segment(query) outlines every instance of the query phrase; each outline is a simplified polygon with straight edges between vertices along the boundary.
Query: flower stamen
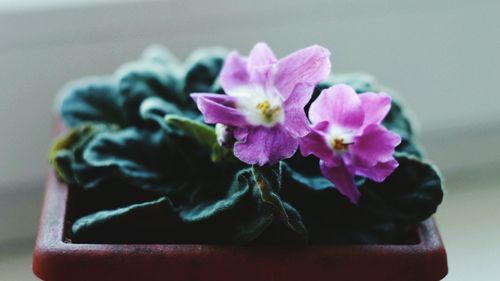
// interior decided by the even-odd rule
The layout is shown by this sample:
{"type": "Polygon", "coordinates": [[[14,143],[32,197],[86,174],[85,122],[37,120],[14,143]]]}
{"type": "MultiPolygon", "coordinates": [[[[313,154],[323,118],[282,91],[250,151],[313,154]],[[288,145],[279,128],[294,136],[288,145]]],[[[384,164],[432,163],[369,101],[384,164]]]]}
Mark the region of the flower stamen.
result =
{"type": "Polygon", "coordinates": [[[332,139],[330,144],[333,150],[338,153],[342,153],[346,151],[347,151],[349,145],[354,143],[352,142],[346,142],[345,138],[339,137],[338,138],[334,138],[332,139]]]}
{"type": "Polygon", "coordinates": [[[256,107],[260,112],[262,114],[263,118],[267,123],[271,123],[276,120],[278,116],[281,111],[281,107],[279,106],[271,106],[270,102],[266,100],[257,104],[256,107]]]}

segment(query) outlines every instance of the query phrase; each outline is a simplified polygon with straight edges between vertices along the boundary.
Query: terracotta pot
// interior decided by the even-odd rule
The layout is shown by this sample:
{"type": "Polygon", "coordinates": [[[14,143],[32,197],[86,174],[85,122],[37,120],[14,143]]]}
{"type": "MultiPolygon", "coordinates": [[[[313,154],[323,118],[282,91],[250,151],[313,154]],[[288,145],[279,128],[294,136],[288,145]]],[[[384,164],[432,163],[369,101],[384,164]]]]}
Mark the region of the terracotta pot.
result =
{"type": "Polygon", "coordinates": [[[392,281],[417,280],[436,281],[442,279],[447,273],[447,259],[444,247],[433,219],[423,222],[417,229],[415,244],[401,245],[319,245],[292,248],[263,246],[259,247],[226,246],[218,245],[198,245],[90,244],[77,244],[66,242],[64,237],[68,207],[71,202],[67,186],[59,182],[54,173],[50,172],[47,183],[45,196],[34,254],[33,271],[40,279],[52,281],[57,280],[71,281],[88,280],[161,280],[178,281],[197,280],[212,281],[299,280],[312,280],[317,281],[328,280],[345,281],[349,280],[392,281]]]}

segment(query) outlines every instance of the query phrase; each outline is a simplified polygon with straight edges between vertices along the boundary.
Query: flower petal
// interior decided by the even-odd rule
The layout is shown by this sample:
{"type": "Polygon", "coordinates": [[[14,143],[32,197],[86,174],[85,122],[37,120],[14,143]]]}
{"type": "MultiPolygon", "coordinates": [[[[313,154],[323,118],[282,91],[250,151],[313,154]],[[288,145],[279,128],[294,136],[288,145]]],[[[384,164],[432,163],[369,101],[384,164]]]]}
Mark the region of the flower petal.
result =
{"type": "Polygon", "coordinates": [[[286,109],[300,109],[303,111],[304,107],[309,101],[311,98],[312,94],[314,90],[314,85],[312,84],[302,83],[298,83],[294,88],[292,92],[285,101],[284,105],[286,109]]]}
{"type": "Polygon", "coordinates": [[[334,153],[330,147],[327,143],[324,135],[317,127],[324,127],[324,124],[328,125],[327,122],[322,122],[315,126],[311,132],[302,138],[300,140],[300,148],[301,154],[305,157],[310,155],[314,155],[323,161],[330,166],[338,166],[342,160],[340,157],[334,155],[334,153]]]}
{"type": "Polygon", "coordinates": [[[250,72],[255,68],[258,67],[267,66],[271,64],[273,64],[277,62],[277,60],[273,52],[269,46],[265,43],[264,42],[260,42],[255,45],[251,51],[249,56],[248,59],[247,71],[250,72]]]}
{"type": "Polygon", "coordinates": [[[330,52],[325,48],[315,45],[310,47],[297,51],[282,59],[277,63],[274,78],[274,84],[276,88],[285,100],[291,93],[297,83],[306,83],[315,85],[328,76],[331,66],[329,58],[330,52]]]}
{"type": "Polygon", "coordinates": [[[381,162],[386,162],[392,159],[395,151],[395,147],[401,142],[401,137],[398,135],[388,130],[380,124],[371,124],[365,128],[360,136],[358,136],[354,139],[354,143],[349,146],[349,154],[352,159],[350,164],[364,168],[372,167],[381,162]]]}
{"type": "Polygon", "coordinates": [[[365,114],[364,114],[360,98],[358,96],[352,87],[344,84],[338,84],[322,91],[318,97],[311,105],[309,112],[309,117],[313,124],[328,120],[333,126],[339,126],[345,129],[358,129],[362,126],[365,114]]]}
{"type": "Polygon", "coordinates": [[[226,95],[218,94],[192,93],[191,96],[197,105],[198,109],[200,110],[204,117],[205,122],[211,124],[221,123],[222,124],[234,126],[243,126],[247,125],[245,118],[242,113],[238,111],[235,107],[235,98],[226,95]]]}
{"type": "Polygon", "coordinates": [[[249,74],[247,71],[247,59],[241,56],[237,52],[233,51],[227,57],[222,68],[219,76],[220,82],[224,90],[228,95],[232,89],[240,87],[249,83],[249,74]]]}
{"type": "Polygon", "coordinates": [[[265,89],[271,89],[271,82],[272,82],[270,78],[273,66],[277,61],[276,57],[271,49],[266,43],[260,42],[255,45],[253,49],[252,49],[248,58],[247,71],[249,74],[251,83],[259,84],[265,89]]]}
{"type": "Polygon", "coordinates": [[[347,166],[342,162],[340,166],[334,167],[328,166],[324,161],[320,161],[320,169],[323,175],[335,185],[339,192],[345,196],[350,199],[353,204],[357,204],[358,201],[361,194],[355,183],[354,176],[349,170],[347,166]]]}
{"type": "Polygon", "coordinates": [[[385,93],[382,92],[380,93],[367,92],[359,95],[363,109],[365,113],[365,117],[363,127],[365,127],[371,124],[380,124],[385,117],[389,111],[391,106],[391,97],[385,93]]]}
{"type": "Polygon", "coordinates": [[[272,95],[278,95],[277,91],[274,88],[272,84],[271,75],[273,66],[272,65],[268,65],[264,66],[254,67],[249,73],[250,77],[249,78],[250,83],[254,85],[257,85],[272,95]]]}
{"type": "MultiPolygon", "coordinates": [[[[298,139],[290,135],[281,125],[279,125],[269,128],[261,126],[248,128],[246,138],[239,140],[236,143],[234,147],[234,153],[237,158],[248,164],[257,164],[261,166],[269,163],[274,164],[283,159],[290,158],[295,153],[298,146],[298,139]]],[[[235,134],[237,137],[243,134],[235,134]]]]}
{"type": "Polygon", "coordinates": [[[326,142],[325,137],[317,131],[313,130],[308,134],[302,138],[301,137],[300,144],[300,148],[301,154],[305,157],[310,155],[314,155],[321,159],[326,159],[330,157],[333,153],[332,151],[326,142]]]}
{"type": "Polygon", "coordinates": [[[383,182],[387,177],[393,173],[395,169],[399,166],[399,164],[395,159],[391,159],[390,161],[377,163],[376,165],[370,168],[356,168],[356,174],[362,176],[366,177],[376,182],[383,182]]]}
{"type": "Polygon", "coordinates": [[[241,142],[246,142],[246,139],[248,135],[248,128],[250,127],[236,127],[238,128],[234,128],[234,135],[235,139],[241,142]]]}
{"type": "Polygon", "coordinates": [[[310,84],[304,84],[302,83],[297,85],[292,92],[292,93],[284,103],[283,105],[285,113],[285,122],[284,124],[288,131],[292,133],[296,137],[302,137],[310,132],[309,122],[305,113],[304,107],[310,99],[314,89],[314,86],[310,84]]]}

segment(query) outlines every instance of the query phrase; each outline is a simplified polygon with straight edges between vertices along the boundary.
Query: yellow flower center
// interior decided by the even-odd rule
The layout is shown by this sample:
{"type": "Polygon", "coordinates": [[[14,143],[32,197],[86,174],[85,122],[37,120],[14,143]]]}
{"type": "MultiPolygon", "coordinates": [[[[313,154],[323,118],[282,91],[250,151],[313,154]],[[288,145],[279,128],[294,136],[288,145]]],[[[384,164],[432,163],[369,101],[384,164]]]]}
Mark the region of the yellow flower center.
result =
{"type": "Polygon", "coordinates": [[[275,126],[277,124],[284,124],[285,115],[283,103],[279,94],[272,89],[268,89],[264,90],[263,88],[256,86],[250,87],[243,87],[232,90],[231,95],[236,98],[236,105],[239,111],[244,115],[247,122],[253,126],[262,126],[270,128],[275,126]]]}
{"type": "Polygon", "coordinates": [[[344,152],[347,150],[350,143],[346,143],[344,139],[345,138],[333,138],[331,142],[331,147],[337,152],[344,152]]]}
{"type": "Polygon", "coordinates": [[[275,121],[281,111],[281,107],[279,106],[271,106],[270,102],[266,100],[257,104],[256,107],[260,112],[262,114],[263,118],[267,123],[271,123],[275,121]]]}

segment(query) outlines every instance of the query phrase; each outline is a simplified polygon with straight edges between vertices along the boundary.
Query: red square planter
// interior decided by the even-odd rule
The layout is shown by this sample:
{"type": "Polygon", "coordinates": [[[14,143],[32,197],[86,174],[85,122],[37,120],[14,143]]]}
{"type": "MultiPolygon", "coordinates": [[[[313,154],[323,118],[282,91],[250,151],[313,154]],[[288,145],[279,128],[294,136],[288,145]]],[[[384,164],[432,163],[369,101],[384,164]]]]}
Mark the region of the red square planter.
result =
{"type": "Polygon", "coordinates": [[[422,223],[417,229],[418,243],[405,245],[320,245],[292,248],[262,246],[254,247],[207,245],[148,245],[76,244],[64,241],[66,214],[68,206],[68,187],[57,180],[53,172],[49,173],[45,196],[34,254],[33,271],[40,279],[52,281],[57,280],[71,281],[88,280],[122,280],[217,281],[284,280],[291,281],[306,280],[317,281],[328,280],[345,281],[349,280],[392,281],[418,280],[435,281],[442,279],[447,273],[447,260],[446,253],[434,221],[430,219],[422,223]]]}

